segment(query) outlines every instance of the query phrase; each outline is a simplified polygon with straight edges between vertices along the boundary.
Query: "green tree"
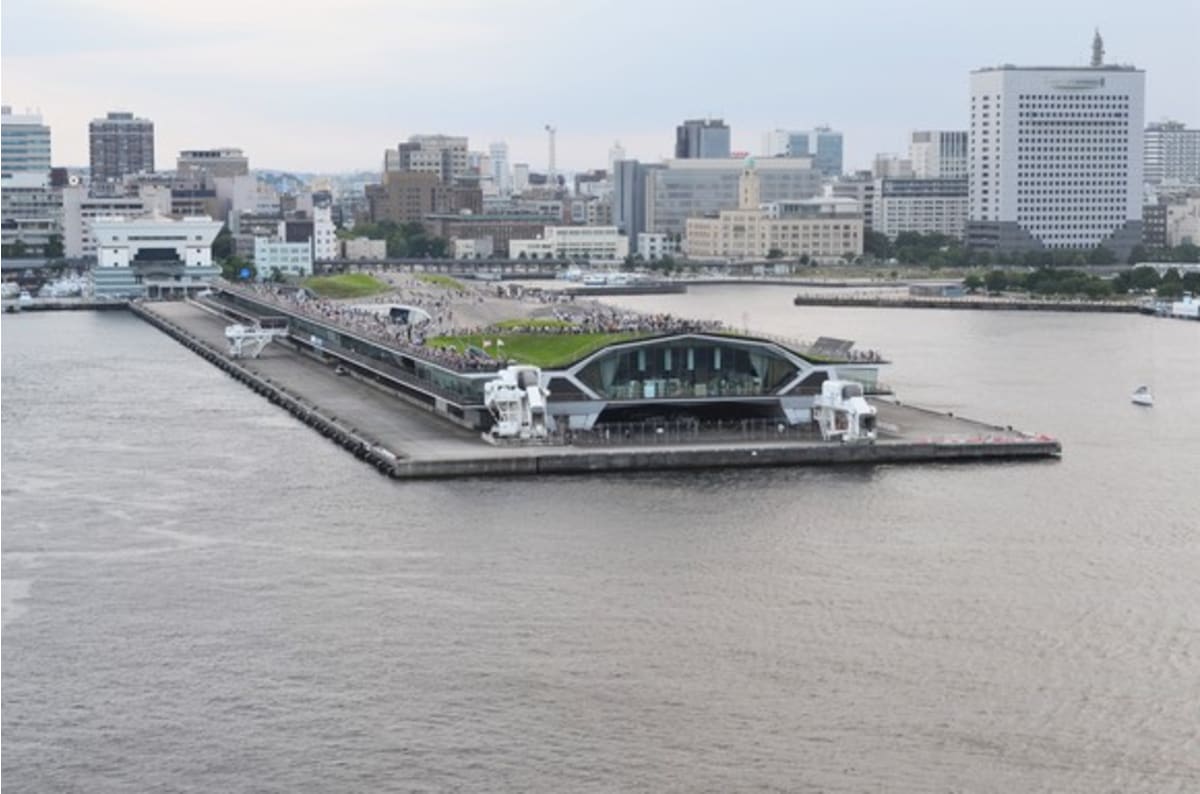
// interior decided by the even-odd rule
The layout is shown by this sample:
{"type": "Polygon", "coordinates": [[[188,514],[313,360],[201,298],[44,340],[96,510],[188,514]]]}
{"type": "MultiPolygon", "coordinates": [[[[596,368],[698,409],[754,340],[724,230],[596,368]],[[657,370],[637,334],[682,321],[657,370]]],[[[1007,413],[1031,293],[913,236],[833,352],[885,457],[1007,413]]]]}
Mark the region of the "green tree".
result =
{"type": "Polygon", "coordinates": [[[225,260],[234,255],[234,241],[232,233],[227,226],[223,226],[213,242],[212,247],[212,257],[219,262],[225,260]]]}
{"type": "Polygon", "coordinates": [[[231,281],[252,280],[257,277],[257,272],[253,264],[237,256],[231,256],[221,263],[222,276],[227,280],[231,281]],[[243,270],[247,270],[249,274],[245,279],[242,275],[243,270]]]}
{"type": "Polygon", "coordinates": [[[269,280],[274,283],[282,283],[284,280],[284,276],[282,271],[278,266],[273,266],[270,271],[269,280]]]}
{"type": "Polygon", "coordinates": [[[864,253],[882,260],[886,260],[894,255],[894,250],[891,242],[887,236],[879,232],[869,230],[864,233],[864,253]]]}
{"type": "Polygon", "coordinates": [[[1200,263],[1200,246],[1189,242],[1180,245],[1173,249],[1173,257],[1172,261],[1182,263],[1200,263]]]}
{"type": "Polygon", "coordinates": [[[1117,263],[1117,257],[1113,251],[1103,246],[1098,246],[1087,253],[1087,264],[1094,265],[1110,265],[1117,263]]]}
{"type": "Polygon", "coordinates": [[[781,249],[777,248],[771,248],[768,252],[766,256],[767,260],[772,260],[779,259],[784,257],[784,253],[781,249]]]}
{"type": "Polygon", "coordinates": [[[1130,286],[1136,290],[1148,290],[1157,287],[1160,281],[1160,278],[1156,269],[1149,266],[1141,266],[1133,269],[1130,273],[1130,286]]]}
{"type": "Polygon", "coordinates": [[[987,274],[984,280],[985,287],[989,293],[999,293],[1008,288],[1009,282],[1008,276],[1005,271],[993,269],[987,274]]]}
{"type": "Polygon", "coordinates": [[[43,255],[49,259],[58,259],[64,257],[64,247],[61,235],[53,234],[47,237],[47,241],[43,249],[43,255]]]}
{"type": "Polygon", "coordinates": [[[966,289],[971,293],[976,293],[984,284],[984,280],[979,276],[975,274],[970,274],[964,279],[963,284],[966,289]]]}
{"type": "Polygon", "coordinates": [[[1126,263],[1130,265],[1135,265],[1140,262],[1148,261],[1148,257],[1149,253],[1147,248],[1143,245],[1134,245],[1127,258],[1126,263]]]}

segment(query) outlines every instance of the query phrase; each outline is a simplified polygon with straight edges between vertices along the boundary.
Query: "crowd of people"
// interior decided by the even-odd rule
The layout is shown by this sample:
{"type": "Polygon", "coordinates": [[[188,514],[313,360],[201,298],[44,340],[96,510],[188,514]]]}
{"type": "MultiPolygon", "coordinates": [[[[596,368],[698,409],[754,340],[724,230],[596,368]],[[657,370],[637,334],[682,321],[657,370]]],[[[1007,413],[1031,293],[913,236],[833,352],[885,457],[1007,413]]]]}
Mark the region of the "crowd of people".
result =
{"type": "Polygon", "coordinates": [[[725,327],[718,321],[706,321],[675,317],[670,314],[646,315],[598,306],[567,309],[555,309],[552,315],[553,323],[530,319],[527,324],[506,323],[502,329],[494,326],[482,329],[481,333],[534,333],[558,335],[628,332],[650,334],[662,334],[696,332],[719,332],[725,327]]]}
{"type": "MultiPolygon", "coordinates": [[[[383,273],[376,276],[397,291],[352,302],[323,298],[306,289],[286,288],[267,283],[249,284],[241,286],[255,296],[316,320],[339,326],[358,335],[420,359],[462,372],[498,370],[508,363],[479,348],[432,344],[432,340],[445,335],[488,337],[515,334],[540,334],[553,335],[615,333],[662,334],[723,332],[727,327],[719,321],[690,319],[666,313],[645,314],[594,304],[559,304],[548,318],[531,318],[526,322],[472,327],[456,325],[455,306],[484,301],[483,293],[473,289],[437,289],[414,277],[383,273]],[[397,322],[388,309],[398,303],[417,308],[429,316],[410,316],[408,322],[397,322]]],[[[847,360],[857,362],[882,362],[883,356],[875,350],[851,350],[846,355],[847,360]]]]}
{"type": "MultiPolygon", "coordinates": [[[[490,371],[502,368],[505,362],[496,360],[479,351],[469,349],[464,352],[450,346],[434,346],[427,342],[440,332],[440,324],[433,320],[420,323],[396,323],[388,312],[315,296],[310,291],[301,289],[282,290],[271,284],[254,284],[244,287],[258,298],[267,300],[289,310],[322,322],[338,326],[358,335],[421,359],[460,371],[490,371]]],[[[374,300],[372,304],[385,304],[387,300],[374,300]]]]}

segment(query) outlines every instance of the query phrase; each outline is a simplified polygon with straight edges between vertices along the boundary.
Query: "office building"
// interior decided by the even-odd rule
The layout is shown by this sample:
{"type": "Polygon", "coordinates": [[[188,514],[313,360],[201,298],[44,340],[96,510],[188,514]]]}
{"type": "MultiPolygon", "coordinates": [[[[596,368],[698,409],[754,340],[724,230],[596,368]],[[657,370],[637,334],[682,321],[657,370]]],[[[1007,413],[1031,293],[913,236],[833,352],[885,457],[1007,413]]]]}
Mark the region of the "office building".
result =
{"type": "Polygon", "coordinates": [[[828,194],[833,197],[851,199],[857,202],[863,217],[865,230],[874,230],[874,212],[875,192],[877,183],[871,171],[859,171],[854,174],[841,177],[834,181],[828,188],[828,194]]]}
{"type": "Polygon", "coordinates": [[[766,157],[812,157],[814,169],[828,177],[835,177],[841,174],[843,169],[843,134],[825,125],[811,130],[789,130],[777,129],[764,134],[763,151],[766,157]]]}
{"type": "Polygon", "coordinates": [[[793,200],[763,201],[763,176],[752,162],[739,177],[739,203],[736,209],[721,211],[714,216],[687,219],[683,250],[690,258],[738,260],[766,259],[772,253],[790,258],[806,256],[823,263],[843,262],[861,255],[863,250],[864,229],[859,205],[852,200],[828,197],[793,200]]]}
{"type": "Polygon", "coordinates": [[[913,179],[915,175],[912,160],[889,153],[876,154],[873,162],[872,173],[875,179],[891,178],[900,179],[913,179]]]}
{"type": "Polygon", "coordinates": [[[508,147],[505,142],[494,142],[489,145],[489,162],[493,183],[499,196],[509,195],[512,191],[512,177],[510,169],[508,147]]]}
{"type": "Polygon", "coordinates": [[[155,167],[154,146],[154,126],[151,120],[136,117],[129,112],[109,112],[105,118],[91,121],[89,125],[90,160],[90,177],[93,184],[118,181],[127,174],[152,173],[155,167]]]}
{"type": "Polygon", "coordinates": [[[968,207],[968,181],[966,177],[954,179],[883,179],[877,181],[874,197],[872,229],[894,240],[899,233],[909,232],[925,234],[936,233],[962,240],[965,236],[968,207]]]}
{"type": "Polygon", "coordinates": [[[410,172],[395,171],[385,173],[382,185],[367,185],[366,192],[371,222],[390,221],[399,224],[422,221],[427,214],[443,211],[448,207],[448,188],[441,180],[438,174],[430,172],[410,172]]]}
{"type": "Polygon", "coordinates": [[[320,261],[336,259],[339,254],[339,247],[336,235],[336,228],[332,218],[332,201],[323,201],[314,205],[313,212],[313,234],[312,239],[314,259],[320,261]]]}
{"type": "Polygon", "coordinates": [[[1168,246],[1174,247],[1186,244],[1195,245],[1200,245],[1200,196],[1192,196],[1181,202],[1168,205],[1166,215],[1166,241],[1168,246]]]}
{"type": "Polygon", "coordinates": [[[924,130],[911,132],[909,148],[909,160],[914,178],[921,179],[966,179],[968,174],[968,149],[969,137],[967,131],[924,130]]]}
{"type": "Polygon", "coordinates": [[[647,175],[651,170],[662,169],[662,165],[641,163],[637,160],[617,160],[614,164],[611,174],[612,186],[612,220],[614,225],[631,240],[636,240],[639,234],[646,230],[646,201],[647,175]]]}
{"type": "MultiPolygon", "coordinates": [[[[644,231],[683,235],[687,218],[710,215],[739,206],[739,181],[748,161],[733,159],[684,159],[666,161],[662,168],[646,171],[646,218],[644,231]]],[[[762,203],[816,197],[821,192],[822,176],[812,166],[812,158],[797,157],[750,160],[760,179],[762,203]]]]}
{"type": "Polygon", "coordinates": [[[527,215],[468,215],[453,213],[443,213],[426,216],[426,226],[432,236],[450,240],[492,238],[495,255],[508,258],[510,240],[533,239],[542,233],[546,225],[546,218],[527,215]]]}
{"type": "Polygon", "coordinates": [[[611,176],[615,167],[615,163],[626,159],[626,154],[625,149],[619,141],[615,141],[612,147],[610,147],[608,155],[608,172],[611,176]]]}
{"type": "Polygon", "coordinates": [[[540,238],[530,239],[512,239],[509,244],[509,258],[535,258],[582,259],[605,261],[621,261],[629,254],[628,238],[620,234],[615,226],[599,227],[573,226],[546,226],[540,238]]]}
{"type": "Polygon", "coordinates": [[[1143,224],[1142,245],[1148,248],[1164,248],[1168,247],[1167,234],[1168,203],[1163,202],[1145,205],[1142,212],[1143,224]]]}
{"type": "Polygon", "coordinates": [[[467,260],[491,258],[494,252],[492,238],[488,237],[481,238],[457,238],[452,241],[451,254],[454,259],[467,260]]]}
{"type": "Polygon", "coordinates": [[[469,170],[468,138],[438,134],[434,135],[413,135],[405,142],[399,144],[394,154],[385,153],[385,172],[428,173],[436,175],[443,184],[451,184],[455,179],[466,176],[469,170]]]}
{"type": "Polygon", "coordinates": [[[517,163],[513,165],[512,179],[513,177],[512,190],[514,194],[520,195],[524,193],[529,189],[530,183],[530,169],[528,163],[517,163]]]}
{"type": "Polygon", "coordinates": [[[270,278],[277,270],[282,275],[302,277],[311,275],[313,270],[313,247],[311,241],[289,241],[264,237],[254,237],[254,265],[260,279],[270,278]]]}
{"type": "Polygon", "coordinates": [[[973,247],[1008,252],[1035,249],[1089,249],[1103,245],[1123,259],[1142,238],[1143,132],[1145,73],[1131,66],[1105,65],[1102,61],[1103,47],[1097,34],[1092,67],[1005,66],[975,70],[970,76],[969,242],[973,247]]]}
{"type": "Polygon", "coordinates": [[[659,233],[648,233],[644,232],[638,234],[636,240],[637,249],[636,253],[643,261],[655,261],[667,256],[676,256],[679,252],[679,245],[675,238],[659,233]]]}
{"type": "Polygon", "coordinates": [[[1153,123],[1147,126],[1144,133],[1144,176],[1146,183],[1157,186],[1166,183],[1189,185],[1200,185],[1200,129],[1189,129],[1181,122],[1167,121],[1160,123],[1153,123]]]}
{"type": "Polygon", "coordinates": [[[362,237],[344,239],[340,241],[340,255],[342,259],[359,260],[372,260],[383,259],[387,257],[386,240],[377,240],[362,237]]]}
{"type": "Polygon", "coordinates": [[[51,137],[50,128],[44,124],[41,115],[36,113],[14,114],[10,106],[5,105],[0,108],[0,140],[2,144],[0,151],[0,170],[4,186],[20,182],[26,187],[32,187],[36,184],[46,185],[51,165],[51,137]],[[34,175],[31,181],[21,179],[18,174],[34,175]]]}
{"type": "Polygon", "coordinates": [[[135,195],[104,196],[91,196],[81,184],[65,186],[62,191],[62,239],[65,257],[71,259],[96,257],[98,249],[98,241],[93,230],[93,222],[103,218],[137,218],[147,215],[169,216],[171,212],[172,198],[170,189],[162,186],[143,184],[135,195]]]}
{"type": "Polygon", "coordinates": [[[184,150],[180,152],[176,162],[176,172],[179,177],[195,176],[200,173],[207,173],[211,178],[245,176],[249,174],[248,159],[240,148],[220,148],[218,149],[184,150]]]}
{"type": "Polygon", "coordinates": [[[19,173],[14,181],[4,180],[4,186],[0,193],[0,239],[5,251],[11,251],[15,244],[20,243],[29,254],[40,254],[47,257],[63,255],[58,249],[61,245],[62,225],[62,189],[47,185],[23,184],[23,177],[36,176],[32,173],[19,173]]]}
{"type": "Polygon", "coordinates": [[[680,159],[696,159],[729,158],[731,149],[730,140],[730,129],[721,119],[695,119],[684,121],[676,130],[675,158],[680,159]]]}

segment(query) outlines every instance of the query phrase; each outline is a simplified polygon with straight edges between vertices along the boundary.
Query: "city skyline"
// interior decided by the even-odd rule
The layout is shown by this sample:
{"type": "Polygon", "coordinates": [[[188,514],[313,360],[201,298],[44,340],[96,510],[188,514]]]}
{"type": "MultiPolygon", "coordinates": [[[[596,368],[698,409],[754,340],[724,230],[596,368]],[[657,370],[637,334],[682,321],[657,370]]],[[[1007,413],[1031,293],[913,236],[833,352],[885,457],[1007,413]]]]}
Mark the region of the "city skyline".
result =
{"type": "Polygon", "coordinates": [[[1200,67],[1187,39],[1200,22],[1200,9],[1185,0],[1098,9],[1078,1],[1047,8],[1027,2],[961,16],[950,3],[805,9],[802,15],[791,5],[736,21],[753,36],[729,36],[731,4],[691,5],[685,20],[671,6],[554,7],[535,2],[480,4],[409,3],[400,9],[359,0],[339,6],[336,16],[215,0],[205,16],[239,21],[197,33],[191,13],[135,0],[31,2],[12,0],[3,9],[4,101],[17,112],[36,107],[51,130],[55,165],[80,166],[87,164],[87,122],[112,110],[128,111],[153,121],[165,163],[183,148],[242,147],[254,167],[317,173],[381,169],[383,150],[416,133],[466,135],[475,151],[501,139],[509,144],[509,162],[546,168],[546,122],[558,127],[557,156],[560,171],[605,167],[608,150],[618,139],[630,158],[654,161],[672,156],[675,127],[686,118],[722,117],[732,130],[731,149],[758,155],[764,131],[828,124],[845,133],[846,171],[868,167],[877,152],[904,152],[911,129],[966,129],[969,71],[1005,63],[1087,65],[1093,26],[1105,34],[1109,62],[1133,63],[1147,72],[1146,122],[1172,118],[1195,127],[1200,120],[1200,96],[1192,82],[1200,67]],[[620,46],[579,47],[581,32],[607,29],[620,46]],[[571,79],[563,60],[592,66],[585,73],[605,76],[571,79]],[[758,24],[792,14],[796,26],[758,24]],[[842,36],[813,33],[845,29],[851,19],[856,27],[842,36]],[[922,18],[938,18],[938,25],[910,24],[922,18]]]}

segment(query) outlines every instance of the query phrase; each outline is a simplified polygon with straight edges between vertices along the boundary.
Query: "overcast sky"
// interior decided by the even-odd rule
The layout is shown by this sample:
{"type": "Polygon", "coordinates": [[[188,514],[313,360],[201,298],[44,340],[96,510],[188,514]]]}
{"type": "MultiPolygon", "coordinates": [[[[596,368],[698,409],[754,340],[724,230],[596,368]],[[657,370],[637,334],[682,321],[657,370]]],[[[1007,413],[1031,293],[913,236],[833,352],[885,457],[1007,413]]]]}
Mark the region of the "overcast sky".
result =
{"type": "Polygon", "coordinates": [[[381,167],[382,151],[415,132],[466,134],[475,150],[506,139],[513,159],[543,170],[547,157],[544,123],[557,125],[559,169],[606,167],[609,146],[620,139],[629,156],[652,160],[672,154],[675,124],[686,117],[723,117],[732,128],[734,149],[758,153],[763,132],[776,127],[803,128],[825,123],[845,132],[847,168],[868,166],[875,152],[903,152],[913,128],[965,128],[968,71],[997,63],[1086,65],[1094,26],[1104,34],[1109,61],[1133,63],[1147,71],[1147,121],[1169,117],[1200,127],[1200,0],[1145,0],[1137,3],[1012,0],[988,4],[951,0],[775,2],[494,0],[338,0],[334,2],[231,0],[180,3],[161,0],[3,0],[2,41],[3,100],[17,112],[37,107],[51,126],[54,164],[87,165],[87,121],[110,110],[127,110],[155,121],[157,167],[170,169],[179,148],[242,147],[255,167],[324,172],[381,167]]]}

